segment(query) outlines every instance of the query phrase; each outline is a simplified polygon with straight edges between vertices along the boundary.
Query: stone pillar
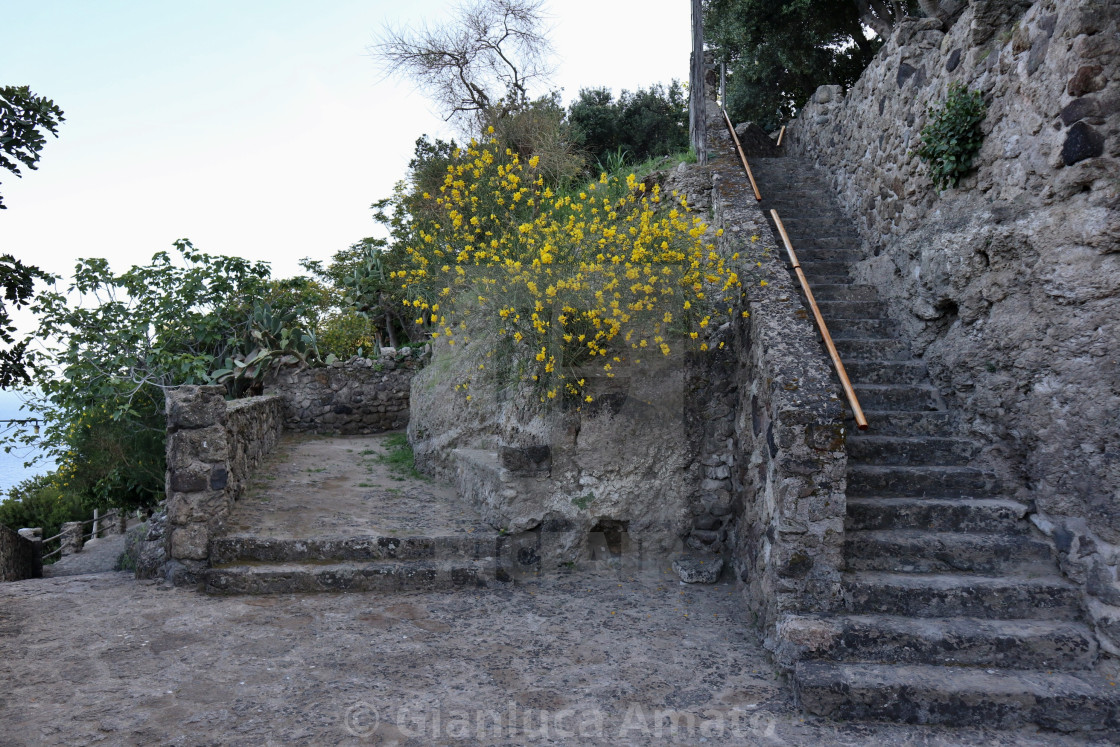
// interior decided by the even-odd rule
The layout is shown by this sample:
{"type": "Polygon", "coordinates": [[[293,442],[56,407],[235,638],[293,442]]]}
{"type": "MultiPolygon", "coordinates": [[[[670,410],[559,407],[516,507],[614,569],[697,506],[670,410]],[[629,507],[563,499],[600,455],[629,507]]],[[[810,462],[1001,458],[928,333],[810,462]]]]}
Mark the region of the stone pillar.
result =
{"type": "Polygon", "coordinates": [[[42,578],[42,528],[23,528],[18,530],[18,534],[32,543],[34,548],[33,559],[32,578],[42,578]]]}
{"type": "Polygon", "coordinates": [[[82,522],[67,522],[62,524],[61,529],[61,555],[65,556],[81,552],[84,543],[83,536],[82,522]]]}
{"type": "Polygon", "coordinates": [[[210,537],[231,509],[230,500],[226,490],[229,466],[229,447],[226,429],[227,411],[224,386],[185,386],[167,393],[167,470],[166,481],[168,528],[166,533],[167,555],[173,563],[170,573],[174,583],[190,584],[198,582],[200,573],[208,564],[210,537]]]}

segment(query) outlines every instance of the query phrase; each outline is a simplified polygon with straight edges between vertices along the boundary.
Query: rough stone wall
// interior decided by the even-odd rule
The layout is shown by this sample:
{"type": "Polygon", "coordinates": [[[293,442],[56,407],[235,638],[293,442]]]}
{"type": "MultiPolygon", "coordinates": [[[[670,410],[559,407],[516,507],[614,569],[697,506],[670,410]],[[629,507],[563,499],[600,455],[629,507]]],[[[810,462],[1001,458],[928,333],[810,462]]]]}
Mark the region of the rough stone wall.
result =
{"type": "Polygon", "coordinates": [[[184,386],[167,393],[167,466],[166,489],[167,525],[164,533],[168,562],[167,575],[174,583],[189,584],[197,582],[199,572],[208,565],[210,539],[223,523],[253,469],[276,444],[283,427],[282,400],[278,397],[266,396],[226,402],[224,386],[184,386]]]}
{"type": "Polygon", "coordinates": [[[335,432],[345,434],[366,434],[402,429],[408,424],[410,383],[413,376],[423,365],[425,358],[418,349],[404,348],[400,352],[386,355],[377,360],[357,358],[323,367],[312,368],[305,366],[291,367],[279,370],[266,382],[265,393],[279,396],[283,399],[285,428],[292,431],[307,432],[335,432]]]}
{"type": "Polygon", "coordinates": [[[35,543],[5,526],[0,525],[0,582],[21,580],[40,577],[42,573],[41,561],[39,557],[40,549],[35,543]]]}
{"type": "Polygon", "coordinates": [[[739,317],[727,332],[734,357],[734,454],[731,485],[734,519],[728,529],[734,567],[745,587],[748,604],[771,647],[779,645],[775,638],[783,615],[828,610],[838,601],[846,504],[844,407],[826,354],[754,197],[724,128],[711,145],[719,148],[719,160],[714,163],[712,199],[715,227],[724,229],[719,248],[726,257],[738,253],[759,260],[758,275],[750,280],[743,301],[749,317],[739,317]]]}
{"type": "Polygon", "coordinates": [[[1043,0],[1032,2],[975,2],[947,29],[934,19],[903,21],[850,93],[822,87],[786,133],[790,151],[809,158],[828,173],[864,239],[864,259],[854,270],[859,281],[875,283],[923,356],[950,406],[963,413],[962,429],[986,446],[983,462],[998,469],[1008,494],[1035,504],[1034,521],[1055,540],[1067,574],[1084,584],[1106,646],[1120,652],[1120,378],[1120,50],[1120,4],[1113,0],[1043,0]],[[914,151],[930,104],[940,104],[953,80],[982,91],[989,106],[975,170],[955,188],[938,195],[914,151]]]}

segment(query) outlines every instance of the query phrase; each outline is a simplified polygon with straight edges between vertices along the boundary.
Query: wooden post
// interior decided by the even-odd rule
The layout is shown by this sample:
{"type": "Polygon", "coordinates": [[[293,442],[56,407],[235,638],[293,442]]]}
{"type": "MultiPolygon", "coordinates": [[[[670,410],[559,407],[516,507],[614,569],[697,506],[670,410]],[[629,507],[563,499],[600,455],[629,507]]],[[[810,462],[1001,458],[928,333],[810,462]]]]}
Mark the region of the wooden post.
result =
{"type": "Polygon", "coordinates": [[[690,64],[690,98],[689,105],[690,127],[690,141],[697,155],[698,164],[707,164],[707,141],[706,118],[705,85],[706,69],[704,51],[702,7],[702,0],[692,0],[692,50],[690,64]]]}

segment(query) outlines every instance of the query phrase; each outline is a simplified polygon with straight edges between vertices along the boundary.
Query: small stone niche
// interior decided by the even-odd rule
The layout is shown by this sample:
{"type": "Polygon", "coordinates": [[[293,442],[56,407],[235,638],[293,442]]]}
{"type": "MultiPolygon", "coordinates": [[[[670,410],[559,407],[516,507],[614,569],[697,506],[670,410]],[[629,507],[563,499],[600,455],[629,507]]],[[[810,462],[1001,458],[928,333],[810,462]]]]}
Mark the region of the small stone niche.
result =
{"type": "Polygon", "coordinates": [[[628,528],[629,521],[610,519],[599,519],[589,532],[588,541],[588,550],[592,561],[612,560],[620,560],[630,547],[628,528]]]}

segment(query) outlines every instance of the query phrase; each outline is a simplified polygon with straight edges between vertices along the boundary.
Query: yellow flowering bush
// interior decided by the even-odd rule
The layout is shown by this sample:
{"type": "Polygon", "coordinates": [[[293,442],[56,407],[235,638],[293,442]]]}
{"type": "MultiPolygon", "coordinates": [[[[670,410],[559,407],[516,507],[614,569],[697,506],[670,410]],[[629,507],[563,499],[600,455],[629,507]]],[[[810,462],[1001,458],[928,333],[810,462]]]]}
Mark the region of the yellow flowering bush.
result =
{"type": "Polygon", "coordinates": [[[706,350],[705,335],[719,314],[731,314],[741,286],[737,272],[716,250],[707,227],[676,194],[669,198],[630,175],[624,181],[604,175],[575,194],[558,194],[547,184],[536,156],[524,161],[492,140],[455,152],[438,192],[422,194],[426,206],[416,220],[413,245],[407,247],[404,268],[393,273],[417,322],[452,345],[485,335],[506,369],[535,382],[543,400],[571,397],[589,399],[585,376],[612,376],[622,367],[640,364],[644,356],[668,356],[686,346],[706,350]]]}

